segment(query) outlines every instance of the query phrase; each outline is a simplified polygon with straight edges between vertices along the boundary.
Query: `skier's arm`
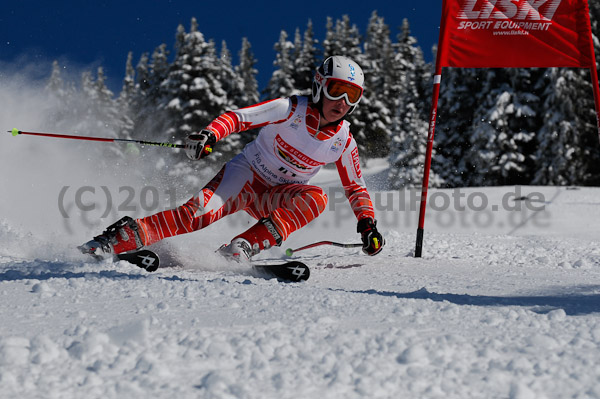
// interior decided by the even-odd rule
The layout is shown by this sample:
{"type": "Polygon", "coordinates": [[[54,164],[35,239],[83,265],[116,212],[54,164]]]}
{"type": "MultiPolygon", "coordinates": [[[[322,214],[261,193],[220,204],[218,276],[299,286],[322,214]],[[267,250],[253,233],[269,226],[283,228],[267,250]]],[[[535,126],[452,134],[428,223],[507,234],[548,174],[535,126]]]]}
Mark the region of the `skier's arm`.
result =
{"type": "Polygon", "coordinates": [[[185,145],[186,155],[193,160],[198,160],[203,158],[212,153],[212,147],[220,140],[231,134],[257,128],[274,123],[280,123],[290,118],[294,112],[297,105],[297,98],[293,96],[289,98],[282,98],[264,102],[234,111],[229,111],[221,115],[215,119],[204,129],[198,133],[194,133],[187,137],[185,145]]]}
{"type": "Polygon", "coordinates": [[[297,98],[294,96],[289,98],[281,98],[264,102],[258,104],[233,111],[229,111],[221,115],[211,122],[206,129],[213,132],[218,141],[233,133],[243,132],[247,130],[259,128],[269,124],[280,123],[290,118],[294,111],[297,105],[297,98]]]}
{"type": "Polygon", "coordinates": [[[360,170],[360,162],[357,145],[351,135],[342,154],[336,164],[346,195],[355,214],[358,220],[357,227],[357,232],[361,234],[361,238],[363,242],[363,252],[371,256],[379,253],[385,244],[385,241],[382,236],[377,230],[375,217],[372,203],[360,170]]]}
{"type": "Polygon", "coordinates": [[[345,193],[356,216],[358,220],[369,218],[374,219],[375,217],[372,202],[364,181],[360,168],[360,161],[356,142],[351,135],[341,156],[336,163],[337,168],[345,193]]]}

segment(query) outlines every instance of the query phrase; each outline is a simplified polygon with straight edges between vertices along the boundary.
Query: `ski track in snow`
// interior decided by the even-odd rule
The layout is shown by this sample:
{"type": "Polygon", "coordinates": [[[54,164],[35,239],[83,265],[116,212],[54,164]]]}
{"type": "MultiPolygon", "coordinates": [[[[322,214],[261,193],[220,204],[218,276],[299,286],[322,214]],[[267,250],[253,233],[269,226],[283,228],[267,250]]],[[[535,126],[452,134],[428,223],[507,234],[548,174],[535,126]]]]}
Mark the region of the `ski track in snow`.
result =
{"type": "MultiPolygon", "coordinates": [[[[454,225],[453,231],[427,223],[423,259],[412,258],[416,226],[382,226],[388,245],[378,257],[366,257],[359,250],[322,247],[297,253],[293,258],[307,262],[313,269],[308,283],[284,283],[259,277],[239,265],[226,264],[212,252],[241,228],[224,227],[173,239],[158,247],[166,266],[151,274],[125,263],[92,262],[70,249],[82,237],[72,237],[73,242],[58,244],[4,220],[0,224],[0,397],[5,398],[404,398],[600,398],[600,316],[600,252],[596,224],[599,214],[596,189],[571,190],[550,188],[523,188],[545,192],[551,224],[540,229],[525,225],[479,231],[454,225]]],[[[264,261],[275,261],[287,249],[327,237],[346,242],[356,242],[355,222],[330,211],[279,249],[260,255],[264,261]]],[[[506,188],[481,189],[491,200],[499,200],[506,188]]],[[[332,176],[325,171],[324,182],[332,176]]]]}

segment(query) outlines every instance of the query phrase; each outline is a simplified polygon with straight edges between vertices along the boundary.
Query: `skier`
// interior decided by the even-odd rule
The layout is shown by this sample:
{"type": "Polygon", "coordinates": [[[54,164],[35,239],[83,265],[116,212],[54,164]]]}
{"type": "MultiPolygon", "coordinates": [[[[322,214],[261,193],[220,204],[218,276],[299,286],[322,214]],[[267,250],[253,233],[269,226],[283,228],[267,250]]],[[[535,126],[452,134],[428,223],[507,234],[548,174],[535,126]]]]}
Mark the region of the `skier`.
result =
{"type": "Polygon", "coordinates": [[[199,133],[192,134],[187,138],[185,150],[190,159],[199,160],[209,155],[217,142],[230,134],[261,127],[259,135],[221,169],[219,173],[197,194],[180,207],[135,220],[127,216],[110,226],[100,235],[80,247],[83,252],[98,256],[121,253],[141,249],[165,238],[199,230],[230,214],[243,210],[259,221],[218,250],[223,256],[238,261],[246,261],[263,250],[280,245],[295,231],[305,226],[325,210],[328,197],[321,188],[306,183],[326,164],[335,163],[348,199],[358,221],[357,232],[361,234],[364,253],[374,255],[381,251],[385,241],[377,229],[373,206],[361,174],[357,145],[349,130],[349,123],[342,118],[354,110],[362,97],[364,77],[361,67],[351,59],[341,56],[333,56],[326,59],[315,72],[311,97],[295,96],[268,101],[220,115],[199,133]]]}

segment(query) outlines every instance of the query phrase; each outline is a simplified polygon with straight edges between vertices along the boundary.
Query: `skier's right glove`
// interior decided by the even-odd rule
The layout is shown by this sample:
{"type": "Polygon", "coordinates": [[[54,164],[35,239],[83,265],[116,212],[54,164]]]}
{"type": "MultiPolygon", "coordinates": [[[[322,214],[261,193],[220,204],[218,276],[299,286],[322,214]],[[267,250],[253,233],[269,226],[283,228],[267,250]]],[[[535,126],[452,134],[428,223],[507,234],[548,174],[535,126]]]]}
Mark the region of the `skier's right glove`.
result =
{"type": "Polygon", "coordinates": [[[372,256],[378,254],[382,249],[385,244],[385,241],[382,236],[378,231],[376,227],[377,222],[370,218],[364,218],[359,221],[357,225],[357,232],[361,234],[363,245],[362,249],[365,254],[372,256]]]}
{"type": "Polygon", "coordinates": [[[213,149],[213,147],[216,142],[216,137],[214,133],[208,130],[204,129],[198,133],[194,133],[188,136],[185,143],[185,150],[186,154],[190,159],[195,160],[199,160],[211,154],[213,149]]]}

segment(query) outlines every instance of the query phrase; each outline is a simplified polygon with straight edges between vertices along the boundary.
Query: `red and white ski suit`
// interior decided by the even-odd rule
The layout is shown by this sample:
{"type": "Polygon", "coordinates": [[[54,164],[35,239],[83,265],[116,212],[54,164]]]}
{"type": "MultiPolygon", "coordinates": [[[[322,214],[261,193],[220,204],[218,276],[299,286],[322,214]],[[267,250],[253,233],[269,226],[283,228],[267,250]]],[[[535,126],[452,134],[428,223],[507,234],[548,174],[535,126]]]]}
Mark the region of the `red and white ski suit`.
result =
{"type": "Polygon", "coordinates": [[[306,184],[324,165],[330,163],[336,164],[346,195],[358,220],[365,218],[374,218],[373,206],[361,174],[357,145],[349,130],[349,123],[343,120],[337,125],[319,129],[320,112],[306,97],[293,96],[269,101],[223,114],[210,123],[207,128],[216,134],[217,141],[231,134],[262,127],[256,139],[247,145],[241,153],[228,162],[212,180],[197,194],[180,207],[136,220],[145,245],[149,245],[165,238],[201,229],[227,215],[243,210],[257,219],[270,217],[283,241],[293,232],[301,228],[320,215],[325,209],[328,197],[320,187],[306,184]]]}

